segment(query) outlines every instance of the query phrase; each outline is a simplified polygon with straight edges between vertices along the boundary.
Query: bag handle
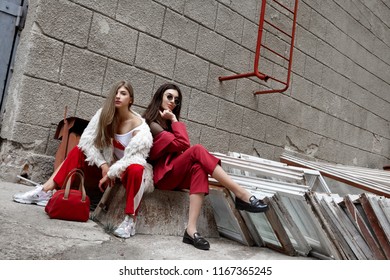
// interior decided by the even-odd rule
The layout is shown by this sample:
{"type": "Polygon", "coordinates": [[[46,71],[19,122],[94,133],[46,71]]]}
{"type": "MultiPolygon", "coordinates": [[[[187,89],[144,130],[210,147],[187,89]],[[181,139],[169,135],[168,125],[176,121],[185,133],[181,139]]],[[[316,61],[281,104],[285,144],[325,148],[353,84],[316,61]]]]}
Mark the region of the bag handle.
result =
{"type": "Polygon", "coordinates": [[[82,193],[82,202],[85,202],[86,198],[86,192],[84,186],[84,172],[80,169],[74,168],[76,169],[71,170],[66,177],[64,182],[65,188],[64,197],[62,198],[66,200],[68,199],[71,185],[71,180],[74,175],[77,175],[80,179],[79,189],[82,193]]]}

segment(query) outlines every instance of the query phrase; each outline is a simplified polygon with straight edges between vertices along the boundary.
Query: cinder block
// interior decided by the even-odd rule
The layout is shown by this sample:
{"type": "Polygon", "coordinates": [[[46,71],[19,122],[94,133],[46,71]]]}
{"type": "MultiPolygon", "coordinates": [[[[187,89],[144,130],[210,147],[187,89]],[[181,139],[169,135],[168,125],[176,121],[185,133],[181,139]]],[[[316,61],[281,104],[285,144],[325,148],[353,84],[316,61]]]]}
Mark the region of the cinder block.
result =
{"type": "Polygon", "coordinates": [[[305,61],[304,75],[306,78],[314,83],[321,85],[322,79],[327,77],[324,73],[323,75],[323,68],[327,68],[321,64],[321,63],[314,59],[309,56],[306,56],[305,61]]]}
{"type": "Polygon", "coordinates": [[[278,116],[277,118],[284,122],[298,126],[298,127],[302,125],[303,120],[302,119],[302,109],[304,105],[301,103],[287,96],[283,95],[281,95],[280,106],[278,116]]]}
{"type": "Polygon", "coordinates": [[[292,145],[301,153],[312,156],[316,155],[319,149],[323,137],[317,134],[307,130],[286,124],[285,129],[285,143],[280,147],[284,147],[284,145],[292,145]]]}
{"type": "Polygon", "coordinates": [[[210,0],[205,0],[201,1],[195,0],[187,0],[185,3],[184,12],[185,16],[187,16],[192,19],[211,29],[214,29],[216,20],[217,12],[217,7],[218,5],[216,1],[210,0]]]}
{"type": "Polygon", "coordinates": [[[344,122],[339,119],[335,117],[318,110],[314,109],[313,116],[313,120],[317,119],[317,121],[318,125],[313,127],[315,128],[311,130],[318,134],[329,138],[335,140],[339,139],[340,135],[340,131],[342,131],[343,130],[344,122]]]}
{"type": "Polygon", "coordinates": [[[297,23],[307,29],[308,29],[310,25],[311,11],[312,9],[305,2],[301,1],[300,1],[298,5],[298,10],[297,23]]]}
{"type": "Polygon", "coordinates": [[[255,21],[257,16],[259,12],[257,8],[258,8],[258,5],[259,1],[255,0],[245,0],[247,1],[243,2],[240,0],[231,0],[229,4],[232,9],[243,16],[248,18],[253,21],[255,21]]]}
{"type": "Polygon", "coordinates": [[[243,46],[255,52],[256,48],[258,33],[258,25],[248,20],[244,19],[244,25],[242,42],[242,46],[243,46]]]}
{"type": "Polygon", "coordinates": [[[157,2],[180,13],[183,13],[184,10],[185,0],[155,0],[155,2],[157,2]]]}
{"type": "Polygon", "coordinates": [[[132,66],[115,61],[109,59],[106,71],[105,76],[102,95],[106,97],[110,89],[113,84],[120,80],[125,80],[129,81],[132,85],[134,92],[134,104],[146,107],[149,103],[152,97],[155,75],[148,72],[132,66]]]}
{"type": "Polygon", "coordinates": [[[388,139],[390,138],[390,133],[389,124],[387,120],[385,120],[370,112],[368,112],[366,117],[367,127],[369,130],[370,131],[374,133],[382,136],[388,139]]]}
{"type": "Polygon", "coordinates": [[[63,119],[65,106],[68,106],[68,114],[70,115],[74,114],[76,107],[78,96],[78,91],[58,84],[39,79],[28,77],[25,76],[20,91],[20,97],[18,106],[19,110],[16,112],[16,121],[48,128],[53,123],[57,123],[63,119]]]}
{"type": "Polygon", "coordinates": [[[200,139],[202,127],[202,125],[194,122],[188,121],[184,121],[184,122],[186,125],[188,133],[190,139],[191,145],[199,144],[200,143],[200,139]]]}
{"type": "Polygon", "coordinates": [[[105,98],[100,96],[95,96],[81,91],[80,96],[77,105],[76,113],[75,116],[89,121],[95,114],[98,109],[102,107],[105,100],[105,98]]]}
{"type": "Polygon", "coordinates": [[[225,52],[226,54],[224,60],[224,66],[230,70],[231,70],[237,73],[245,73],[250,71],[254,71],[251,65],[251,52],[239,45],[231,41],[227,41],[226,44],[226,48],[225,52]]]}
{"type": "Polygon", "coordinates": [[[174,78],[180,82],[196,88],[200,90],[205,91],[207,86],[207,82],[209,67],[209,63],[203,60],[198,57],[188,53],[178,49],[178,51],[175,70],[174,74],[174,78]]]}
{"type": "Polygon", "coordinates": [[[93,10],[95,10],[101,13],[109,16],[113,18],[115,15],[117,7],[117,4],[118,0],[107,0],[103,1],[95,0],[72,0],[73,2],[78,3],[93,10]]]}
{"type": "Polygon", "coordinates": [[[338,95],[343,95],[343,93],[347,93],[348,92],[349,80],[339,73],[338,73],[332,69],[324,66],[322,75],[323,76],[322,81],[322,83],[323,87],[332,92],[338,95]]]}
{"type": "Polygon", "coordinates": [[[66,85],[96,94],[100,94],[104,76],[107,60],[106,58],[86,50],[79,49],[72,46],[67,45],[64,52],[62,69],[60,76],[60,81],[66,85]]]}
{"type": "Polygon", "coordinates": [[[45,153],[48,137],[50,130],[49,128],[45,128],[38,126],[17,122],[16,122],[13,128],[13,135],[11,140],[16,141],[21,144],[34,147],[31,150],[37,153],[45,153]]]}
{"type": "MultiPolygon", "coordinates": [[[[330,23],[329,24],[329,19],[326,19],[323,15],[318,13],[313,9],[311,11],[310,24],[309,28],[310,32],[314,33],[317,37],[322,38],[326,37],[327,27],[330,23]]],[[[299,13],[301,11],[298,11],[298,18],[301,16],[299,13]]],[[[322,5],[325,6],[327,5],[322,5]]]]}
{"type": "Polygon", "coordinates": [[[303,52],[296,48],[293,51],[293,57],[292,68],[292,72],[298,74],[302,76],[304,75],[304,69],[306,60],[306,56],[303,52]]]}
{"type": "Polygon", "coordinates": [[[36,22],[42,30],[45,35],[73,44],[80,47],[86,47],[88,38],[89,30],[93,12],[69,1],[61,1],[41,0],[37,10],[36,22]]]}
{"type": "Polygon", "coordinates": [[[279,157],[275,158],[275,146],[270,144],[258,141],[254,141],[254,145],[253,149],[252,155],[267,159],[279,161],[279,157]]]}
{"type": "Polygon", "coordinates": [[[271,117],[267,117],[266,116],[267,120],[264,125],[265,125],[265,139],[267,143],[271,143],[274,145],[283,147],[286,143],[286,127],[287,125],[283,122],[277,119],[271,117]]]}
{"type": "MultiPolygon", "coordinates": [[[[297,26],[296,36],[297,38],[295,45],[296,47],[306,54],[311,56],[314,57],[316,56],[317,45],[319,40],[316,36],[305,29],[299,26],[297,26]]],[[[328,46],[329,50],[332,47],[328,46]]]]}
{"type": "Polygon", "coordinates": [[[235,99],[235,95],[237,80],[230,80],[221,82],[218,78],[221,76],[228,76],[236,74],[234,73],[226,70],[220,67],[213,64],[210,64],[209,74],[207,86],[207,92],[209,92],[214,95],[218,96],[224,99],[232,101],[235,99]]]}
{"type": "Polygon", "coordinates": [[[116,19],[133,27],[137,29],[145,32],[152,35],[160,37],[163,25],[163,20],[165,12],[165,7],[154,1],[148,0],[134,0],[130,1],[126,0],[119,0],[116,15],[116,19]]]}
{"type": "Polygon", "coordinates": [[[133,64],[136,50],[136,44],[138,36],[138,32],[107,17],[98,14],[94,14],[88,44],[89,49],[105,56],[110,57],[125,63],[133,64]]]}
{"type": "MultiPolygon", "coordinates": [[[[259,104],[264,97],[267,98],[265,95],[260,98],[257,96],[253,94],[261,89],[258,83],[250,79],[237,79],[237,84],[235,96],[235,103],[251,109],[255,110],[258,108],[259,104]]],[[[267,108],[261,108],[260,110],[262,111],[267,108]]]]}
{"type": "Polygon", "coordinates": [[[160,40],[151,37],[141,33],[139,37],[135,62],[136,66],[146,69],[159,74],[165,77],[172,78],[173,76],[174,68],[176,57],[176,48],[160,40]]]}
{"type": "Polygon", "coordinates": [[[180,15],[169,10],[167,10],[164,20],[164,25],[162,33],[162,39],[186,50],[189,52],[194,52],[198,33],[199,24],[196,23],[180,15]]]}
{"type": "Polygon", "coordinates": [[[228,153],[229,149],[229,140],[230,134],[227,132],[217,129],[205,126],[206,127],[202,127],[200,142],[205,148],[212,152],[228,153]]]}
{"type": "Polygon", "coordinates": [[[291,87],[291,95],[293,98],[303,102],[310,105],[315,101],[313,97],[313,83],[305,79],[298,75],[293,74],[292,78],[291,87]]]}
{"type": "Polygon", "coordinates": [[[218,10],[215,30],[230,39],[237,43],[241,43],[244,19],[241,15],[223,5],[219,5],[218,10]]]}
{"type": "Polygon", "coordinates": [[[222,100],[220,100],[219,105],[217,120],[217,125],[216,123],[217,128],[228,131],[232,133],[236,133],[240,135],[243,122],[243,107],[240,106],[233,103],[222,100]]]}
{"type": "Polygon", "coordinates": [[[199,32],[196,45],[196,54],[210,61],[219,65],[223,64],[225,54],[225,50],[226,38],[213,31],[201,26],[199,28],[199,32]]]}
{"type": "Polygon", "coordinates": [[[29,52],[25,70],[28,75],[56,82],[58,82],[61,62],[64,45],[63,43],[38,33],[32,33],[29,52]]]}
{"type": "Polygon", "coordinates": [[[313,98],[312,105],[317,108],[329,114],[337,116],[339,113],[341,104],[340,97],[337,95],[329,91],[325,88],[315,87],[315,91],[313,95],[313,98]]]}
{"type": "Polygon", "coordinates": [[[193,121],[212,126],[215,126],[218,112],[218,98],[200,91],[193,89],[191,93],[191,97],[189,109],[188,114],[188,119],[193,121]]]}
{"type": "Polygon", "coordinates": [[[241,136],[234,134],[232,134],[230,138],[229,145],[229,151],[238,151],[241,153],[248,154],[252,154],[253,152],[253,150],[254,140],[241,136]]]}
{"type": "Polygon", "coordinates": [[[241,135],[260,141],[265,141],[265,123],[266,119],[265,115],[262,114],[253,110],[248,109],[244,109],[243,114],[242,130],[241,135]]]}

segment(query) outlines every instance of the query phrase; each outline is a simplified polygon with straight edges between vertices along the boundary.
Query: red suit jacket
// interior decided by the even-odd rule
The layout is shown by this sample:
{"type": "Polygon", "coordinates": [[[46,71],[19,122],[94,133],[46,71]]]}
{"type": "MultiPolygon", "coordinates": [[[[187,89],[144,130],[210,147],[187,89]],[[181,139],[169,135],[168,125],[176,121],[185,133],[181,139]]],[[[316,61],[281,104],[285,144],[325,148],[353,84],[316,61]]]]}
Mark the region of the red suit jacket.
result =
{"type": "Polygon", "coordinates": [[[188,135],[185,124],[181,122],[173,122],[172,125],[172,132],[164,131],[161,132],[155,136],[153,141],[153,145],[150,151],[149,160],[153,164],[154,182],[156,185],[173,167],[172,160],[190,147],[190,143],[188,135]]]}

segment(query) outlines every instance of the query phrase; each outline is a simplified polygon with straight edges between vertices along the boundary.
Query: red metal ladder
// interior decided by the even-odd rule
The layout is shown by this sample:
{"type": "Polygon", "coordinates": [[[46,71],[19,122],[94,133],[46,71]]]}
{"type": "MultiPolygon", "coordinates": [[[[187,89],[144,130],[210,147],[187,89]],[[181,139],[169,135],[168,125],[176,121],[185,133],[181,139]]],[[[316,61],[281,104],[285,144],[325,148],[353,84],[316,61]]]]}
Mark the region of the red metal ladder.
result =
{"type": "Polygon", "coordinates": [[[259,24],[257,41],[254,64],[254,71],[249,73],[239,74],[228,76],[223,76],[219,77],[220,82],[221,81],[251,77],[255,76],[264,81],[272,80],[279,84],[285,85],[284,87],[275,89],[268,89],[256,92],[253,94],[264,94],[280,92],[279,93],[286,91],[288,89],[290,82],[292,63],[292,58],[294,45],[294,41],[296,28],[296,24],[298,5],[298,0],[294,0],[294,5],[293,9],[290,8],[276,0],[270,0],[275,3],[277,7],[281,7],[285,12],[292,15],[292,26],[291,33],[286,32],[279,27],[272,23],[267,19],[265,19],[266,12],[266,8],[267,0],[262,0],[259,24]],[[270,74],[263,73],[259,71],[259,63],[262,49],[266,50],[288,62],[287,73],[285,79],[285,81],[270,74]],[[289,47],[289,53],[288,57],[278,52],[265,44],[262,39],[263,35],[264,23],[266,23],[270,30],[272,29],[278,31],[289,39],[290,42],[289,47]]]}

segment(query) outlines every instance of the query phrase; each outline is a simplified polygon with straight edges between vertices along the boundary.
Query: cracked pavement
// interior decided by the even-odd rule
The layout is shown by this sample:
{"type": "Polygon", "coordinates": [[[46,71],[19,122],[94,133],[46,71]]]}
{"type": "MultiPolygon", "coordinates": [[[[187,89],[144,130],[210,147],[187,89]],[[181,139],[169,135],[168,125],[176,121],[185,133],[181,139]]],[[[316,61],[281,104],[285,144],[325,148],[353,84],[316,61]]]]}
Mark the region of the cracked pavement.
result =
{"type": "Polygon", "coordinates": [[[13,202],[12,197],[14,193],[32,190],[31,186],[0,181],[0,260],[74,260],[78,259],[87,260],[186,260],[194,259],[203,260],[219,259],[220,260],[303,260],[312,258],[296,256],[291,257],[266,248],[254,247],[249,247],[222,237],[218,238],[208,238],[211,244],[211,249],[207,251],[198,250],[187,244],[181,243],[182,236],[174,236],[137,234],[131,238],[123,240],[106,233],[100,225],[90,220],[84,223],[50,219],[44,211],[44,207],[13,202]]]}

